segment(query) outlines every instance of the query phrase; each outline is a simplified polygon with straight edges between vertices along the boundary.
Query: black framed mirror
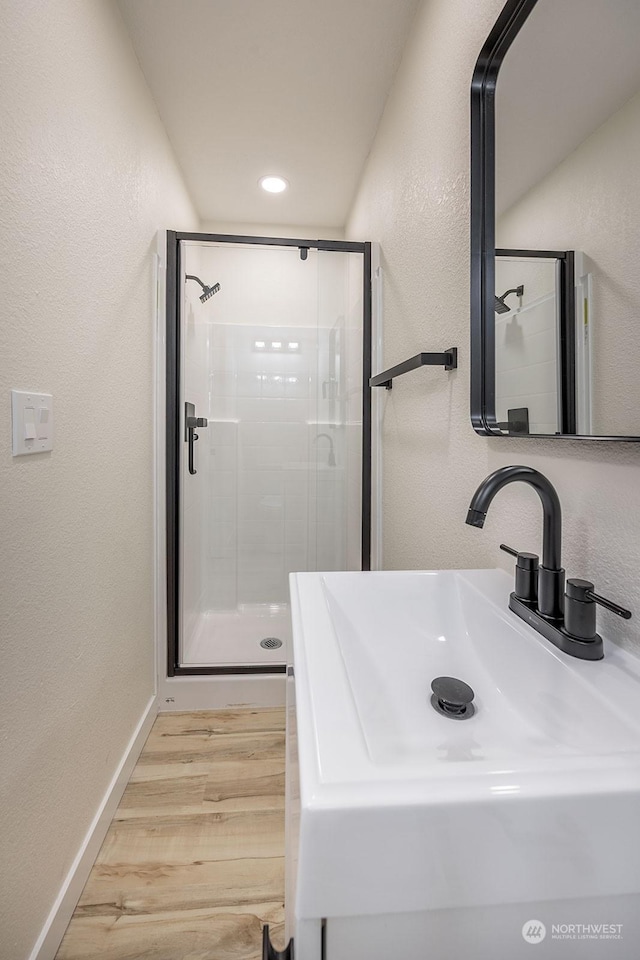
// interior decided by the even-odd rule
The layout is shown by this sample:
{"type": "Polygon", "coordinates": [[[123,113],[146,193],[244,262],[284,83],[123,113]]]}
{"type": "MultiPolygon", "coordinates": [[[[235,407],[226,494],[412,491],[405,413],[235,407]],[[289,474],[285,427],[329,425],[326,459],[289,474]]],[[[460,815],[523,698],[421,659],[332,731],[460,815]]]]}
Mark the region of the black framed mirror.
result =
{"type": "Polygon", "coordinates": [[[477,433],[486,436],[640,441],[640,58],[637,53],[640,36],[640,4],[635,0],[508,0],[484,45],[473,75],[471,97],[471,420],[477,433]]]}

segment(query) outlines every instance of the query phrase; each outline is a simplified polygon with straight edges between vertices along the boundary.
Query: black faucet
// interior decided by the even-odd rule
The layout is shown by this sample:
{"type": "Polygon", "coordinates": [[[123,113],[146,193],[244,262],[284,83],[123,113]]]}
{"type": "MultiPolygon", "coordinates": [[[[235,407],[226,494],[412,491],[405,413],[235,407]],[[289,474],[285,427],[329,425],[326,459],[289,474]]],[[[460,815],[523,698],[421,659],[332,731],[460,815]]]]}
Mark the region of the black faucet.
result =
{"type": "Polygon", "coordinates": [[[516,574],[516,589],[510,596],[509,605],[510,609],[563,651],[582,659],[596,660],[603,658],[603,643],[595,628],[595,608],[598,603],[625,619],[631,618],[631,612],[594,593],[594,584],[581,580],[567,580],[567,593],[563,597],[565,572],[561,565],[562,514],[560,502],[556,490],[548,479],[538,471],[530,467],[518,465],[500,468],[482,482],[473,496],[465,523],[479,528],[483,527],[489,507],[496,493],[510,482],[521,481],[530,484],[540,496],[543,509],[543,539],[542,564],[538,566],[538,557],[501,545],[501,549],[517,557],[516,574]]]}
{"type": "Polygon", "coordinates": [[[516,481],[526,482],[534,488],[540,497],[543,509],[543,539],[542,562],[538,575],[538,610],[542,616],[552,619],[560,619],[562,615],[562,600],[564,585],[564,571],[561,566],[562,517],[560,503],[556,490],[548,479],[535,469],[525,466],[508,466],[499,469],[486,478],[478,488],[472,499],[466,520],[467,524],[481,528],[483,527],[488,509],[494,497],[506,484],[516,481]]]}

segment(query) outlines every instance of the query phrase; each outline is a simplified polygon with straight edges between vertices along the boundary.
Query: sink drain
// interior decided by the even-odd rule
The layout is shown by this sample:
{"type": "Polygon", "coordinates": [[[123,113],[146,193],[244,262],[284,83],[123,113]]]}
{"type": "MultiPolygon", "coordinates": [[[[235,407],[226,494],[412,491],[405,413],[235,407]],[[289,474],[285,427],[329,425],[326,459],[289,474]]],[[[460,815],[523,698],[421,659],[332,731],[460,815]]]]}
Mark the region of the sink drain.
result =
{"type": "Polygon", "coordinates": [[[279,638],[273,637],[266,637],[260,641],[260,646],[265,649],[274,649],[278,648],[282,646],[282,642],[279,638]]]}
{"type": "Polygon", "coordinates": [[[431,704],[436,711],[452,719],[466,719],[472,717],[476,711],[473,701],[475,695],[473,689],[463,681],[457,678],[447,677],[438,677],[433,680],[431,686],[432,691],[431,704]]]}

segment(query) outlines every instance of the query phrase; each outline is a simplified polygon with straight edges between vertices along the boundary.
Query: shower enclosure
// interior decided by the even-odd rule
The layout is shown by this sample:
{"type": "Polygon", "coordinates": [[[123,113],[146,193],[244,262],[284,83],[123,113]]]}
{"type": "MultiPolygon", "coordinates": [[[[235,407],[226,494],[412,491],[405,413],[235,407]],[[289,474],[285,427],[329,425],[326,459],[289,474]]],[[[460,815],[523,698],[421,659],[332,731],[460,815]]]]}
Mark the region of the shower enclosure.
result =
{"type": "Polygon", "coordinates": [[[167,571],[169,676],[185,674],[284,673],[290,632],[288,577],[290,572],[369,569],[370,556],[370,429],[371,321],[370,244],[335,241],[311,241],[169,232],[167,266],[167,571]]]}

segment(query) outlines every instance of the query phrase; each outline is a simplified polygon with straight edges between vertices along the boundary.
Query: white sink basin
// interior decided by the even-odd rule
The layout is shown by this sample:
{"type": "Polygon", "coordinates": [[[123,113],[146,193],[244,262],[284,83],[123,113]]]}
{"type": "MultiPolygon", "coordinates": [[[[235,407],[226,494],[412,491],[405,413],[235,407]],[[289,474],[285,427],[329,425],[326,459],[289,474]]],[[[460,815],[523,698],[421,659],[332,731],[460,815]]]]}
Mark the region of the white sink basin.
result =
{"type": "MultiPolygon", "coordinates": [[[[294,886],[296,918],[340,917],[450,910],[494,909],[503,919],[506,907],[525,920],[546,909],[549,922],[624,923],[625,939],[573,954],[565,942],[556,943],[559,957],[638,957],[640,937],[640,661],[606,641],[604,661],[580,661],[560,652],[507,609],[512,579],[499,570],[298,574],[291,577],[300,799],[299,862],[294,886]],[[430,705],[432,679],[448,675],[465,681],[475,690],[475,716],[462,720],[442,716],[430,705]]],[[[531,948],[517,931],[516,941],[498,941],[514,957],[531,948]]],[[[550,957],[551,935],[539,957],[550,957]]],[[[486,955],[477,946],[473,960],[486,955]]]]}
{"type": "Polygon", "coordinates": [[[381,574],[325,574],[321,583],[371,760],[380,764],[411,764],[415,771],[428,768],[429,775],[452,776],[451,763],[484,762],[483,771],[497,763],[522,768],[540,759],[639,750],[640,714],[630,709],[639,690],[623,676],[622,709],[611,704],[591,681],[602,677],[591,663],[581,670],[571,658],[558,656],[552,646],[526,630],[524,642],[514,633],[515,619],[504,603],[503,579],[497,571],[385,573],[381,574]],[[476,714],[472,723],[455,722],[434,712],[428,699],[430,680],[441,675],[463,679],[476,690],[476,714]],[[496,585],[495,605],[487,602],[496,585]]]}

